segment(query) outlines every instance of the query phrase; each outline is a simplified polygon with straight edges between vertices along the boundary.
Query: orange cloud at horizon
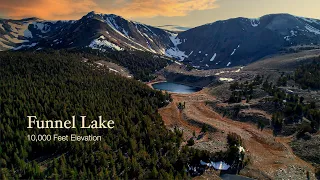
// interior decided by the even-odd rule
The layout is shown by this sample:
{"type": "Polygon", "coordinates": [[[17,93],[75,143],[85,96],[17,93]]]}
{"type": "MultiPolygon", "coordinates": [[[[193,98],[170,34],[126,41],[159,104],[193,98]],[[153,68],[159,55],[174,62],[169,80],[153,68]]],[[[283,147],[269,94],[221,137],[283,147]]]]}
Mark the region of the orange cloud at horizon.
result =
{"type": "Polygon", "coordinates": [[[190,12],[196,10],[204,10],[217,8],[216,0],[123,0],[98,2],[98,0],[35,0],[31,1],[27,0],[3,0],[0,5],[0,12],[10,18],[18,19],[28,17],[37,17],[42,19],[53,20],[78,19],[90,11],[96,11],[108,14],[115,14],[123,16],[127,18],[132,18],[141,17],[145,18],[159,16],[165,16],[169,17],[178,16],[185,16],[190,12]]]}
{"type": "Polygon", "coordinates": [[[38,18],[54,20],[64,17],[63,19],[67,19],[75,13],[89,12],[92,8],[98,6],[91,0],[79,0],[75,1],[71,0],[36,0],[31,3],[25,2],[26,3],[17,4],[13,1],[6,1],[0,4],[0,11],[4,12],[3,14],[11,18],[39,17],[38,18]]]}
{"type": "Polygon", "coordinates": [[[213,9],[218,7],[215,0],[132,0],[128,2],[123,6],[119,8],[114,10],[113,13],[117,15],[117,12],[126,17],[146,17],[165,16],[169,17],[176,16],[185,16],[191,11],[198,10],[202,10],[213,9]]]}

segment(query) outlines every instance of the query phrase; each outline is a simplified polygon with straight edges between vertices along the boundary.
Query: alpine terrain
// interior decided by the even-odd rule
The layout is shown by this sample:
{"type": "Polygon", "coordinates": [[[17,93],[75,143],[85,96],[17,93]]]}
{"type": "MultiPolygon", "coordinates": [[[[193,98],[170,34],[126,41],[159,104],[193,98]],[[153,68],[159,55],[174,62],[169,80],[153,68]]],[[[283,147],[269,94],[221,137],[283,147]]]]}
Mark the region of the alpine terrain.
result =
{"type": "Polygon", "coordinates": [[[116,51],[142,51],[154,53],[174,58],[180,61],[184,61],[199,69],[209,69],[245,65],[266,56],[283,52],[293,51],[297,48],[302,48],[309,49],[316,48],[320,42],[320,20],[294,16],[289,14],[276,14],[266,15],[256,19],[240,18],[230,19],[207,24],[177,33],[177,29],[187,29],[169,25],[165,26],[154,27],[125,19],[119,16],[111,14],[99,14],[94,12],[90,12],[79,20],[61,21],[48,21],[35,18],[31,18],[19,20],[0,19],[0,50],[13,50],[32,49],[39,50],[45,48],[50,48],[54,49],[88,47],[94,49],[105,51],[111,50],[116,51]],[[173,31],[164,29],[173,29],[173,31]]]}

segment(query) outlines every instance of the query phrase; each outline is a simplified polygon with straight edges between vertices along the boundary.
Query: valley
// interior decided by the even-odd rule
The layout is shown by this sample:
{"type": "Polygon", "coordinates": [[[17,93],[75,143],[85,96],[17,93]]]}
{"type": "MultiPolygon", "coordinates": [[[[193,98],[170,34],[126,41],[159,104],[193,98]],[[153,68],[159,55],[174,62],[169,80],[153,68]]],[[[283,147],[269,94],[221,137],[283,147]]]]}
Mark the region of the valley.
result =
{"type": "Polygon", "coordinates": [[[218,132],[209,132],[199,140],[198,139],[193,147],[199,149],[214,152],[225,151],[227,146],[226,137],[229,132],[234,132],[240,135],[244,141],[244,145],[246,150],[246,154],[250,157],[250,164],[244,169],[240,171],[241,175],[247,176],[258,179],[280,179],[285,177],[289,172],[293,180],[294,179],[306,178],[306,171],[314,172],[314,168],[308,163],[295,156],[289,144],[292,137],[274,137],[270,129],[262,131],[258,130],[255,124],[241,122],[232,120],[228,118],[224,117],[217,113],[211,108],[205,105],[205,101],[216,101],[216,98],[208,94],[208,89],[189,95],[173,94],[172,96],[173,100],[171,104],[159,110],[159,112],[162,116],[166,126],[171,129],[177,127],[184,132],[184,139],[190,139],[194,130],[198,136],[200,135],[201,127],[188,122],[188,118],[201,124],[206,124],[213,127],[218,132]],[[179,102],[186,102],[186,107],[181,113],[178,109],[176,104],[179,102]]]}
{"type": "MultiPolygon", "coordinates": [[[[202,150],[206,150],[215,153],[227,150],[227,135],[232,132],[240,135],[243,140],[245,149],[250,162],[239,174],[245,176],[257,179],[285,179],[289,177],[291,179],[306,179],[308,173],[311,179],[315,179],[315,167],[309,162],[303,160],[295,154],[292,149],[291,144],[296,141],[296,133],[291,133],[284,135],[275,136],[273,130],[271,122],[272,116],[272,109],[261,108],[261,105],[267,107],[263,99],[269,95],[257,89],[249,103],[244,100],[239,103],[231,104],[226,102],[231,94],[229,90],[229,84],[236,82],[243,82],[252,80],[258,75],[260,76],[269,77],[269,81],[276,83],[282,73],[292,73],[295,68],[302,64],[311,62],[313,58],[320,56],[320,50],[310,50],[297,53],[279,55],[268,57],[244,67],[239,67],[224,69],[205,70],[187,69],[187,66],[181,65],[175,63],[158,72],[158,80],[165,80],[165,72],[176,73],[187,76],[206,77],[215,76],[217,80],[208,85],[201,91],[189,94],[170,93],[173,100],[167,107],[160,108],[159,112],[164,120],[166,127],[172,130],[176,128],[182,131],[185,143],[192,137],[196,143],[191,147],[202,150]],[[236,107],[240,107],[240,111],[237,117],[230,115],[224,115],[226,111],[232,113],[236,107]],[[265,127],[262,131],[256,126],[260,121],[265,123],[265,127]],[[209,126],[211,130],[205,133],[201,132],[203,125],[209,126]],[[233,79],[230,82],[221,80],[221,77],[233,79]],[[181,110],[178,103],[185,103],[185,107],[181,110]]],[[[297,87],[282,87],[292,89],[295,94],[305,97],[306,101],[316,101],[318,105],[320,95],[317,91],[303,90],[297,87]]],[[[214,177],[205,173],[202,177],[214,177]]],[[[207,171],[214,174],[218,172],[207,171]]]]}

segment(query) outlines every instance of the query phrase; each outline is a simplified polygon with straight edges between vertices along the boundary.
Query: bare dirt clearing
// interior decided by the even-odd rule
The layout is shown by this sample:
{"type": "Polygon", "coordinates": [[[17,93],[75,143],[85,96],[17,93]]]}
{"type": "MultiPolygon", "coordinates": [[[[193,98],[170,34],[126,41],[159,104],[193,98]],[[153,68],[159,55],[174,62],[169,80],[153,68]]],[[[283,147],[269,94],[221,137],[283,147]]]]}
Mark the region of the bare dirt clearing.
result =
{"type": "MultiPolygon", "coordinates": [[[[207,89],[202,89],[204,90],[191,94],[172,94],[173,102],[167,106],[159,110],[159,112],[163,118],[166,126],[170,129],[176,127],[184,131],[184,137],[187,139],[192,137],[192,132],[200,133],[201,128],[193,125],[185,119],[188,118],[200,123],[204,123],[217,129],[219,131],[209,133],[200,141],[196,141],[195,148],[204,149],[214,152],[219,151],[224,149],[226,145],[226,137],[229,132],[234,132],[238,134],[243,138],[245,147],[247,152],[246,153],[250,158],[250,164],[243,170],[239,173],[247,176],[260,179],[279,179],[283,178],[288,179],[306,179],[306,171],[314,172],[314,168],[308,163],[302,160],[293,154],[291,147],[287,144],[291,142],[291,137],[274,137],[272,132],[269,128],[262,131],[258,130],[257,125],[232,120],[221,116],[221,115],[213,111],[210,107],[206,105],[206,101],[216,101],[215,97],[211,96],[207,89]],[[186,106],[184,110],[180,111],[177,107],[178,102],[186,102],[186,106]]],[[[311,178],[315,179],[313,174],[311,178]]]]}
{"type": "Polygon", "coordinates": [[[102,60],[100,60],[95,62],[98,66],[99,67],[103,67],[108,69],[108,71],[113,73],[118,74],[124,77],[131,78],[134,76],[131,74],[130,74],[129,70],[124,67],[111,62],[106,61],[102,60]]]}

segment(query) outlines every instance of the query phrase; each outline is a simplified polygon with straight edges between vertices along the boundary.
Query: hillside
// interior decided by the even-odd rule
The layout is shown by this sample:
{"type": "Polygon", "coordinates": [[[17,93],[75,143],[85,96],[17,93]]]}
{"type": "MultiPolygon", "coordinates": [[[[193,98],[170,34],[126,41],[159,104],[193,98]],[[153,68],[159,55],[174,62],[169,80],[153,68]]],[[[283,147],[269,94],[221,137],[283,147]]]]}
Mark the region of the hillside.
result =
{"type": "Polygon", "coordinates": [[[17,50],[29,48],[35,49],[50,48],[56,49],[82,47],[89,47],[93,49],[98,49],[102,51],[110,50],[121,51],[126,50],[154,52],[155,53],[164,54],[166,48],[172,45],[170,38],[173,33],[168,32],[162,29],[150,26],[140,23],[127,20],[119,16],[112,14],[102,14],[91,12],[79,19],[80,20],[64,21],[49,21],[33,18],[18,20],[8,20],[4,19],[0,20],[0,50],[5,50],[10,49],[17,50]]]}
{"type": "MultiPolygon", "coordinates": [[[[67,50],[68,52],[81,55],[91,60],[92,61],[97,62],[101,60],[107,62],[112,62],[128,69],[133,76],[132,78],[146,82],[151,80],[155,78],[154,73],[159,70],[172,63],[174,61],[165,57],[148,52],[138,51],[130,52],[132,51],[115,51],[107,52],[109,51],[103,52],[95,49],[87,48],[80,48],[78,49],[67,50]]],[[[116,70],[115,73],[122,73],[116,70]]]]}
{"type": "Polygon", "coordinates": [[[219,21],[194,28],[180,33],[177,37],[181,42],[177,47],[187,56],[181,56],[178,58],[190,61],[192,65],[205,69],[227,67],[248,64],[268,55],[278,53],[279,51],[283,51],[292,46],[303,45],[316,45],[320,43],[320,21],[318,20],[299,17],[287,14],[273,14],[263,16],[257,19],[237,18],[219,21]]]}
{"type": "Polygon", "coordinates": [[[38,53],[28,52],[0,52],[0,86],[2,87],[0,99],[0,123],[1,139],[6,141],[0,141],[0,173],[2,179],[54,179],[92,179],[96,177],[102,179],[132,179],[136,178],[143,179],[185,179],[190,176],[185,170],[186,164],[199,159],[210,157],[208,153],[184,147],[180,149],[181,140],[181,131],[168,131],[156,110],[166,105],[170,99],[168,95],[151,89],[142,83],[115,75],[107,70],[89,62],[85,62],[81,56],[64,52],[55,52],[38,53]],[[88,120],[96,119],[100,116],[107,120],[115,120],[115,129],[80,129],[78,124],[76,129],[27,129],[27,115],[35,115],[41,120],[56,119],[68,120],[73,116],[87,115],[88,120]],[[73,133],[80,135],[98,135],[102,137],[102,141],[79,142],[55,141],[28,141],[27,134],[69,135],[73,133]]]}
{"type": "MultiPolygon", "coordinates": [[[[308,175],[312,179],[319,176],[318,152],[320,151],[318,144],[320,118],[319,103],[320,95],[317,88],[319,76],[318,69],[320,57],[320,50],[309,50],[296,53],[271,56],[243,67],[203,70],[189,69],[187,65],[172,64],[166,67],[164,71],[181,74],[179,76],[216,77],[210,84],[201,91],[190,94],[172,94],[173,102],[159,110],[168,128],[178,127],[184,131],[185,140],[194,138],[195,143],[192,147],[217,152],[225,150],[227,142],[225,138],[229,132],[233,132],[241,136],[249,163],[244,169],[240,170],[239,174],[257,179],[285,179],[289,177],[293,179],[306,179],[308,175]],[[211,127],[206,133],[201,132],[204,125],[211,127]],[[180,111],[179,102],[185,103],[185,107],[180,111]]],[[[165,78],[165,74],[160,74],[165,78]]]]}
{"type": "Polygon", "coordinates": [[[86,47],[104,52],[109,51],[143,51],[173,58],[185,62],[198,69],[212,69],[229,67],[242,65],[246,65],[267,56],[282,53],[290,53],[302,50],[319,49],[320,39],[320,20],[301,17],[288,14],[274,14],[266,15],[256,19],[242,18],[242,17],[219,21],[192,28],[178,33],[160,28],[176,27],[171,25],[154,27],[125,19],[120,16],[112,14],[103,14],[91,12],[78,20],[66,21],[48,21],[35,18],[31,18],[19,20],[14,20],[0,19],[0,50],[21,50],[25,49],[38,50],[51,48],[54,49],[69,49],[82,48],[86,47]]]}

